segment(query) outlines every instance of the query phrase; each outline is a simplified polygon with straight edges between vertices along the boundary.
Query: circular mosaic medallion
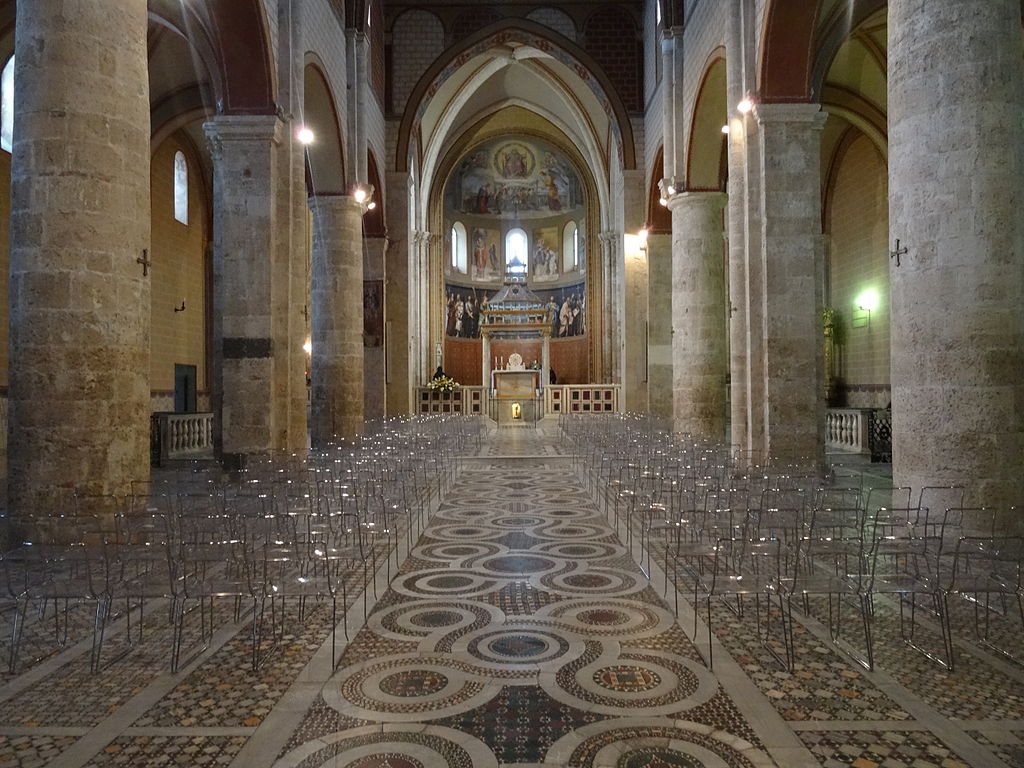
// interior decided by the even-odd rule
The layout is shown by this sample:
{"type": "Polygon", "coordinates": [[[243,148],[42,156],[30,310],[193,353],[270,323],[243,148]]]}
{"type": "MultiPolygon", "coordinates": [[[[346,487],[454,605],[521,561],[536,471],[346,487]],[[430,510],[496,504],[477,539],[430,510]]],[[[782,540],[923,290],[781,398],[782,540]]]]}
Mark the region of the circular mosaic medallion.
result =
{"type": "Polygon", "coordinates": [[[526,555],[508,555],[493,558],[484,562],[482,566],[488,570],[500,573],[511,573],[518,574],[535,573],[549,570],[556,565],[552,560],[541,557],[526,555]]]}
{"type": "Polygon", "coordinates": [[[594,682],[608,690],[618,692],[641,692],[650,690],[658,686],[661,682],[661,678],[653,670],[643,667],[618,665],[601,669],[594,672],[593,677],[594,682]]]}
{"type": "Polygon", "coordinates": [[[630,752],[622,757],[616,764],[616,768],[705,768],[705,764],[694,756],[688,755],[662,748],[648,748],[630,752]]]}
{"type": "Polygon", "coordinates": [[[430,579],[428,584],[435,589],[457,589],[469,586],[473,583],[473,579],[465,576],[450,575],[452,576],[437,576],[430,579]]]}
{"type": "Polygon", "coordinates": [[[428,628],[433,628],[449,626],[459,623],[463,620],[463,615],[452,611],[436,610],[413,614],[408,620],[410,624],[417,626],[428,628]]]}
{"type": "Polygon", "coordinates": [[[605,575],[590,573],[574,574],[566,576],[562,579],[562,583],[569,586],[578,587],[589,589],[595,589],[607,586],[612,583],[612,579],[605,575]]]}
{"type": "Polygon", "coordinates": [[[445,553],[444,555],[455,557],[470,556],[479,553],[479,548],[468,546],[448,546],[441,549],[437,550],[437,554],[445,553]]]}
{"type": "Polygon", "coordinates": [[[529,527],[542,524],[546,521],[542,518],[522,516],[508,516],[496,518],[490,521],[493,525],[505,528],[518,528],[529,527]]]}
{"type": "Polygon", "coordinates": [[[440,673],[432,670],[404,670],[382,678],[379,683],[379,689],[388,695],[408,698],[432,695],[443,689],[449,682],[447,677],[440,673]]]}
{"type": "Polygon", "coordinates": [[[487,644],[487,649],[498,655],[513,658],[532,658],[542,653],[550,646],[545,640],[534,635],[519,635],[500,636],[487,644]]]}
{"type": "Polygon", "coordinates": [[[407,756],[395,753],[385,753],[381,754],[363,757],[347,764],[343,768],[425,768],[424,764],[418,760],[407,756]]]}
{"type": "Polygon", "coordinates": [[[584,624],[602,626],[614,626],[626,623],[630,620],[629,616],[622,612],[609,609],[594,609],[581,612],[576,615],[576,620],[584,624]]]}
{"type": "Polygon", "coordinates": [[[599,548],[588,545],[570,545],[562,548],[561,553],[567,556],[577,556],[581,557],[592,556],[601,551],[599,548]]]}

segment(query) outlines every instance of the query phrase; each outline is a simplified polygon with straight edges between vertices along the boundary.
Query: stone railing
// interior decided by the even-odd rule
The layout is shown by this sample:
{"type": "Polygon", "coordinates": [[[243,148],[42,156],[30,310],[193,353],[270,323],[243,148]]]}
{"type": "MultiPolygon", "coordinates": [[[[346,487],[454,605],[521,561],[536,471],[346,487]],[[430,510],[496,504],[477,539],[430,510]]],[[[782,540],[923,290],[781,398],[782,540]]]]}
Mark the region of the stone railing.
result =
{"type": "Polygon", "coordinates": [[[416,387],[416,413],[421,414],[448,413],[459,413],[469,415],[482,415],[486,413],[486,394],[484,386],[459,386],[451,392],[442,392],[425,387],[416,387]]]}
{"type": "Polygon", "coordinates": [[[620,411],[620,385],[606,384],[589,384],[587,385],[559,385],[546,387],[544,391],[546,411],[547,414],[578,413],[612,413],[620,411]]]}
{"type": "Polygon", "coordinates": [[[161,464],[169,460],[174,460],[213,457],[213,413],[206,412],[196,413],[173,413],[163,412],[153,414],[154,443],[159,443],[159,455],[154,457],[161,464]]]}
{"type": "Polygon", "coordinates": [[[831,451],[864,454],[869,453],[869,432],[871,413],[871,409],[829,409],[826,414],[826,449],[831,451]]]}

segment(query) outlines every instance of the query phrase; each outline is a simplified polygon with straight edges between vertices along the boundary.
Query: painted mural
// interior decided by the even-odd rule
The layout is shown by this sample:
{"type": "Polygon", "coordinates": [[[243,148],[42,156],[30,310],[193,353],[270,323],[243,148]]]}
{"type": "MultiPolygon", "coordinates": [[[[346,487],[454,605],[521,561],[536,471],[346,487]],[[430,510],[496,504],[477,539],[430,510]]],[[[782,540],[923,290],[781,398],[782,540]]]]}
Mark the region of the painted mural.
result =
{"type": "Polygon", "coordinates": [[[504,139],[485,144],[470,152],[456,167],[446,188],[446,206],[449,211],[524,219],[542,217],[581,210],[584,202],[582,185],[576,170],[563,154],[546,143],[529,139],[508,140],[504,139]]]}
{"type": "Polygon", "coordinates": [[[585,336],[586,332],[586,296],[585,283],[582,282],[574,285],[548,289],[538,290],[538,295],[546,301],[547,318],[552,330],[551,339],[585,336]]]}
{"type": "Polygon", "coordinates": [[[501,255],[500,231],[487,228],[473,227],[470,231],[470,271],[474,279],[488,281],[500,280],[503,276],[503,271],[501,255]]]}
{"type": "Polygon", "coordinates": [[[480,338],[479,328],[482,318],[481,310],[498,291],[451,284],[447,284],[446,289],[444,313],[445,327],[445,335],[449,337],[472,339],[480,338]]]}

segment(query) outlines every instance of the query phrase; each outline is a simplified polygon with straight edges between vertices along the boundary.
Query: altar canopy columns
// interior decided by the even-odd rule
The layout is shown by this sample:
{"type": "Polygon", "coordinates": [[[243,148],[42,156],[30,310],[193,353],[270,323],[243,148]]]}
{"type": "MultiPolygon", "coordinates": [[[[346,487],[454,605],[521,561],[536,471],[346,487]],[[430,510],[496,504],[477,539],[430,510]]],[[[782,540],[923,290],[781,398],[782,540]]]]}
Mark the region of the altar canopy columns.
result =
{"type": "Polygon", "coordinates": [[[715,192],[678,193],[668,199],[672,216],[672,286],[673,430],[701,439],[720,440],[725,436],[726,412],[726,377],[728,369],[726,326],[726,304],[723,223],[724,194],[715,192]]]}
{"type": "Polygon", "coordinates": [[[311,337],[311,442],[314,447],[322,447],[337,437],[350,438],[361,433],[364,418],[363,321],[363,275],[362,224],[363,206],[348,195],[323,195],[309,198],[313,217],[311,337]]]}
{"type": "Polygon", "coordinates": [[[752,410],[750,419],[762,421],[751,430],[764,433],[764,444],[751,446],[772,459],[819,466],[824,460],[823,340],[820,320],[823,297],[823,259],[821,230],[820,137],[826,116],[817,104],[760,104],[755,107],[760,144],[760,254],[748,256],[761,280],[751,283],[747,313],[763,315],[763,360],[751,359],[751,378],[764,381],[764,410],[752,410]]]}
{"type": "Polygon", "coordinates": [[[18,2],[16,26],[15,122],[11,177],[9,420],[9,513],[37,511],[33,504],[70,489],[105,494],[128,493],[131,481],[149,477],[149,373],[150,261],[150,126],[147,51],[147,10],[145,0],[99,0],[71,4],[57,0],[18,2]]]}
{"type": "Polygon", "coordinates": [[[902,250],[890,258],[891,316],[891,361],[894,481],[901,486],[967,484],[976,494],[969,502],[998,509],[1024,500],[1024,305],[1024,218],[1020,215],[1024,204],[1024,70],[1021,66],[1022,33],[1018,0],[973,0],[929,4],[925,14],[918,2],[891,0],[888,11],[889,199],[891,248],[898,238],[902,250]]]}

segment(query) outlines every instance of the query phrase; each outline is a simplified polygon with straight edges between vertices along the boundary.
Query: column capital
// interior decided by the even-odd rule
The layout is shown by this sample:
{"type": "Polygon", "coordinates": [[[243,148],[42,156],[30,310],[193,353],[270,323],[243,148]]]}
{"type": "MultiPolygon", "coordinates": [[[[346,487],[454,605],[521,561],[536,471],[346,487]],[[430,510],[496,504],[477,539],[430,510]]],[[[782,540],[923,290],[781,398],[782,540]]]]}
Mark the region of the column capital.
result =
{"type": "Polygon", "coordinates": [[[725,193],[718,191],[686,191],[675,194],[668,198],[668,208],[671,212],[683,207],[704,206],[711,208],[716,207],[724,207],[728,199],[725,193]]]}
{"type": "Polygon", "coordinates": [[[812,129],[821,130],[827,118],[827,113],[821,110],[821,105],[816,103],[770,103],[768,104],[755,104],[753,111],[755,118],[759,125],[774,123],[808,123],[812,129]]]}
{"type": "Polygon", "coordinates": [[[366,207],[365,204],[358,203],[353,196],[341,194],[323,194],[319,195],[312,195],[307,198],[307,203],[310,209],[314,211],[318,209],[328,212],[344,212],[348,209],[355,209],[360,212],[364,212],[366,207]]]}
{"type": "Polygon", "coordinates": [[[207,137],[216,149],[217,144],[228,141],[270,141],[276,144],[281,142],[284,126],[283,122],[277,115],[218,115],[203,124],[203,129],[207,137]]]}

